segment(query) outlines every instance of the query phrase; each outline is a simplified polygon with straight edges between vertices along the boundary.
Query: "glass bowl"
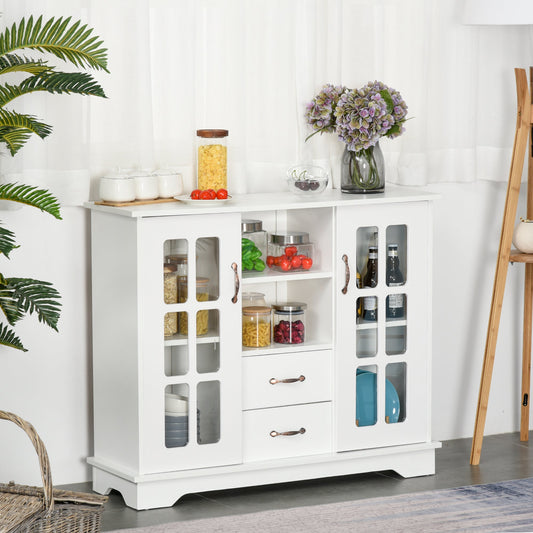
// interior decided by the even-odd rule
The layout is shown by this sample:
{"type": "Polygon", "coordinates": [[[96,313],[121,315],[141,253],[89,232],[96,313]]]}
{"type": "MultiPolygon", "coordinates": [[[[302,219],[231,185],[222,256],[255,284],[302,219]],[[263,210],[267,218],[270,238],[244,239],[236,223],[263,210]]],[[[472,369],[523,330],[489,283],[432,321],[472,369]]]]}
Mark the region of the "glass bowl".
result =
{"type": "Polygon", "coordinates": [[[328,172],[324,168],[314,165],[301,164],[303,165],[292,166],[287,172],[287,179],[290,191],[297,194],[315,194],[323,192],[327,185],[329,180],[328,172]]]}

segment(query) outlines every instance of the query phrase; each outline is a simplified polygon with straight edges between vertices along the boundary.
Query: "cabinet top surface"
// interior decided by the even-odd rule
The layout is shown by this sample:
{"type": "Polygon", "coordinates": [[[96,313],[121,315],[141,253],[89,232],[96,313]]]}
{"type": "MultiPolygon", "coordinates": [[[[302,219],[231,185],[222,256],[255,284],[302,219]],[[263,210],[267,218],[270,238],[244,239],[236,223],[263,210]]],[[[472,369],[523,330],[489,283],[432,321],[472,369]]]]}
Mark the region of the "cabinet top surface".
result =
{"type": "Polygon", "coordinates": [[[319,195],[300,196],[288,192],[241,194],[233,195],[232,199],[219,205],[211,204],[207,206],[188,204],[178,201],[165,203],[119,207],[103,205],[97,205],[93,202],[88,202],[83,205],[88,208],[95,211],[101,211],[134,218],[199,214],[264,211],[291,209],[319,208],[340,206],[376,205],[403,202],[435,200],[439,195],[416,189],[397,186],[387,184],[385,193],[356,195],[341,193],[340,189],[328,189],[319,195]]]}

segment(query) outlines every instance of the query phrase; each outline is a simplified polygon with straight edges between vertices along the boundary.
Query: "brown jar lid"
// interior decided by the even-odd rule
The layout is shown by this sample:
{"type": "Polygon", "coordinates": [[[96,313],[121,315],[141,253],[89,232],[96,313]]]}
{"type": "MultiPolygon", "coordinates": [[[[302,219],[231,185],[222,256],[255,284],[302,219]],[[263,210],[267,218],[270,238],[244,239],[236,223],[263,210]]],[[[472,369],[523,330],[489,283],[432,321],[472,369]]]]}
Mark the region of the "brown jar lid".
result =
{"type": "Polygon", "coordinates": [[[170,263],[166,263],[162,266],[164,266],[164,273],[172,273],[177,271],[177,266],[174,264],[170,263]]]}
{"type": "Polygon", "coordinates": [[[205,138],[220,138],[228,136],[228,130],[222,129],[201,129],[196,131],[197,135],[197,136],[205,138]]]}

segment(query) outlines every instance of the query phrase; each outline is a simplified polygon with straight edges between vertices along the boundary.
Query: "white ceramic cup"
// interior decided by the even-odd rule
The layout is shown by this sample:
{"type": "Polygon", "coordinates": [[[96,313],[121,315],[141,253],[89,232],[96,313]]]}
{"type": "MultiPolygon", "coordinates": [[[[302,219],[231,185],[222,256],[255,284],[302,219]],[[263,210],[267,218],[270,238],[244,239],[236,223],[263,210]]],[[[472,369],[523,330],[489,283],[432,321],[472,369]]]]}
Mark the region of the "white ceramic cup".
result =
{"type": "Polygon", "coordinates": [[[182,194],[183,190],[183,182],[181,174],[172,172],[159,171],[154,174],[157,176],[158,184],[158,191],[159,197],[164,198],[171,198],[178,195],[182,194]]]}

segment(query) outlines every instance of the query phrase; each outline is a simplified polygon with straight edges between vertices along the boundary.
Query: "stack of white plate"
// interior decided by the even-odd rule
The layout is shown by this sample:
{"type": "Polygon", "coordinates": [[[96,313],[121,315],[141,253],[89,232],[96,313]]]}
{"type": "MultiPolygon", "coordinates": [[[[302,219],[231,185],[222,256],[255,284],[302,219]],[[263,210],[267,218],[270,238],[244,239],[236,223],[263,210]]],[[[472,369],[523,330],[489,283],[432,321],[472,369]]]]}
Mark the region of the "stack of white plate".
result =
{"type": "Polygon", "coordinates": [[[165,393],[165,444],[167,448],[172,447],[178,447],[185,446],[188,442],[188,398],[177,394],[165,393]]]}

